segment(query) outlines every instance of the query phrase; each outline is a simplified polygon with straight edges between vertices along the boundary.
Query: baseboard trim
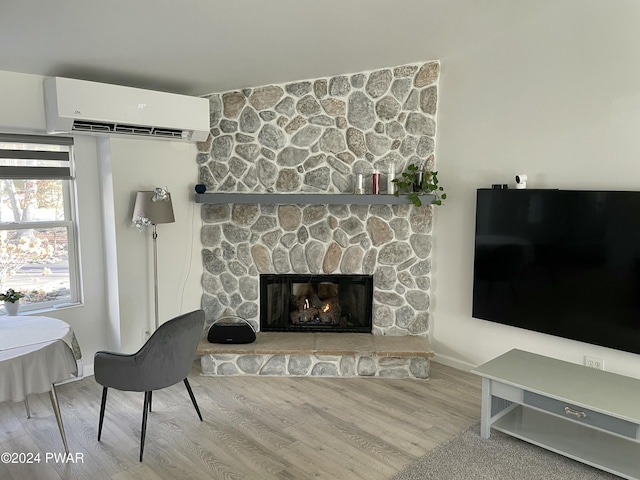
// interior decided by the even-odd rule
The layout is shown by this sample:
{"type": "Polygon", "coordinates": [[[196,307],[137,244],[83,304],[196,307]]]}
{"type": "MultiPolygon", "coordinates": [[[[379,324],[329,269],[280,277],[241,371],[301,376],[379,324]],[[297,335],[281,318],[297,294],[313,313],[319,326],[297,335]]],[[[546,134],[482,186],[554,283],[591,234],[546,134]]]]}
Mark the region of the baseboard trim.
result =
{"type": "Polygon", "coordinates": [[[94,374],[94,365],[92,364],[88,365],[84,365],[83,372],[83,377],[81,378],[84,378],[95,375],[94,374]]]}
{"type": "Polygon", "coordinates": [[[430,360],[433,362],[438,363],[455,368],[461,370],[469,372],[478,366],[452,358],[445,355],[442,355],[436,352],[435,357],[430,360]]]}

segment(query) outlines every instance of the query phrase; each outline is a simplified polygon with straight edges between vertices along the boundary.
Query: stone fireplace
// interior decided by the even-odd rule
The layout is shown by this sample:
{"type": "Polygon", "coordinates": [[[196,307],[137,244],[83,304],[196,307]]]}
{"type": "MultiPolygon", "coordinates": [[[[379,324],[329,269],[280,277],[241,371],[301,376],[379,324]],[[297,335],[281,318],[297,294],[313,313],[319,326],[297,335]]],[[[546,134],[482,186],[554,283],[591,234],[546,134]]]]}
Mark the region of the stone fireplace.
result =
{"type": "MultiPolygon", "coordinates": [[[[379,69],[373,71],[245,89],[210,95],[211,137],[198,145],[199,182],[205,184],[208,192],[329,194],[352,193],[354,174],[364,173],[369,194],[371,173],[375,168],[385,175],[391,165],[400,174],[410,162],[434,166],[439,61],[379,69]]],[[[204,272],[202,306],[209,324],[223,315],[239,315],[260,329],[261,275],[368,275],[373,277],[372,336],[427,336],[429,325],[432,206],[416,207],[406,204],[355,205],[340,201],[337,194],[324,204],[273,202],[203,204],[201,211],[204,272]]]]}
{"type": "Polygon", "coordinates": [[[298,275],[262,274],[260,278],[260,331],[283,332],[339,332],[371,333],[372,324],[373,284],[373,277],[369,275],[318,275],[314,274],[298,275]]]}

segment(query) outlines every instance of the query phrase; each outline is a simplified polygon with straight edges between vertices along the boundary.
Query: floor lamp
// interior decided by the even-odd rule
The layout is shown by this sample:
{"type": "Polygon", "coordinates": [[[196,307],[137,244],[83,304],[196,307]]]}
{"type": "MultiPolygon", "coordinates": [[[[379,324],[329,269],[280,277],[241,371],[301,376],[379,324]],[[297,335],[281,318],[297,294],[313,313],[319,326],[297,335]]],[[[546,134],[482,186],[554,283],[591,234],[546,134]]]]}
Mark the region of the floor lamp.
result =
{"type": "Polygon", "coordinates": [[[155,328],[159,328],[159,308],[158,279],[157,250],[157,224],[170,223],[175,222],[170,193],[164,188],[156,188],[152,191],[139,191],[137,192],[133,215],[133,224],[141,231],[150,225],[152,228],[153,250],[154,264],[154,289],[155,311],[155,328]]]}

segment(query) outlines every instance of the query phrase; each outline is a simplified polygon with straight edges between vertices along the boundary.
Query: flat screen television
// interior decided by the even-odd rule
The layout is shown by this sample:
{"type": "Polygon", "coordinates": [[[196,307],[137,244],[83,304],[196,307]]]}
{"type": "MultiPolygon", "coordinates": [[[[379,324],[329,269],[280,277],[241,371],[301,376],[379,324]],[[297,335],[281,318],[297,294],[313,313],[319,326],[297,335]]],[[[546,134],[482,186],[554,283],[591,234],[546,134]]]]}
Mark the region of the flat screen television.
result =
{"type": "Polygon", "coordinates": [[[521,190],[478,189],[477,196],[473,298],[473,317],[607,347],[640,354],[640,192],[609,191],[521,190]]]}

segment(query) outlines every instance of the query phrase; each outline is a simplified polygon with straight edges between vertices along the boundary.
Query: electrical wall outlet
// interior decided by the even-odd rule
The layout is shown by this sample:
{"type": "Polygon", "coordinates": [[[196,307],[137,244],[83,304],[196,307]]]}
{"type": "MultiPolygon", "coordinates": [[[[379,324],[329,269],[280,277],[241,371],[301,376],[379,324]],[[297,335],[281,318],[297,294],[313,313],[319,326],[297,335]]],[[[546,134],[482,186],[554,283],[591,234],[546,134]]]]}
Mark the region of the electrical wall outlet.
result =
{"type": "Polygon", "coordinates": [[[587,367],[596,369],[600,370],[604,370],[604,360],[600,358],[591,356],[585,356],[584,359],[584,363],[587,367]]]}

